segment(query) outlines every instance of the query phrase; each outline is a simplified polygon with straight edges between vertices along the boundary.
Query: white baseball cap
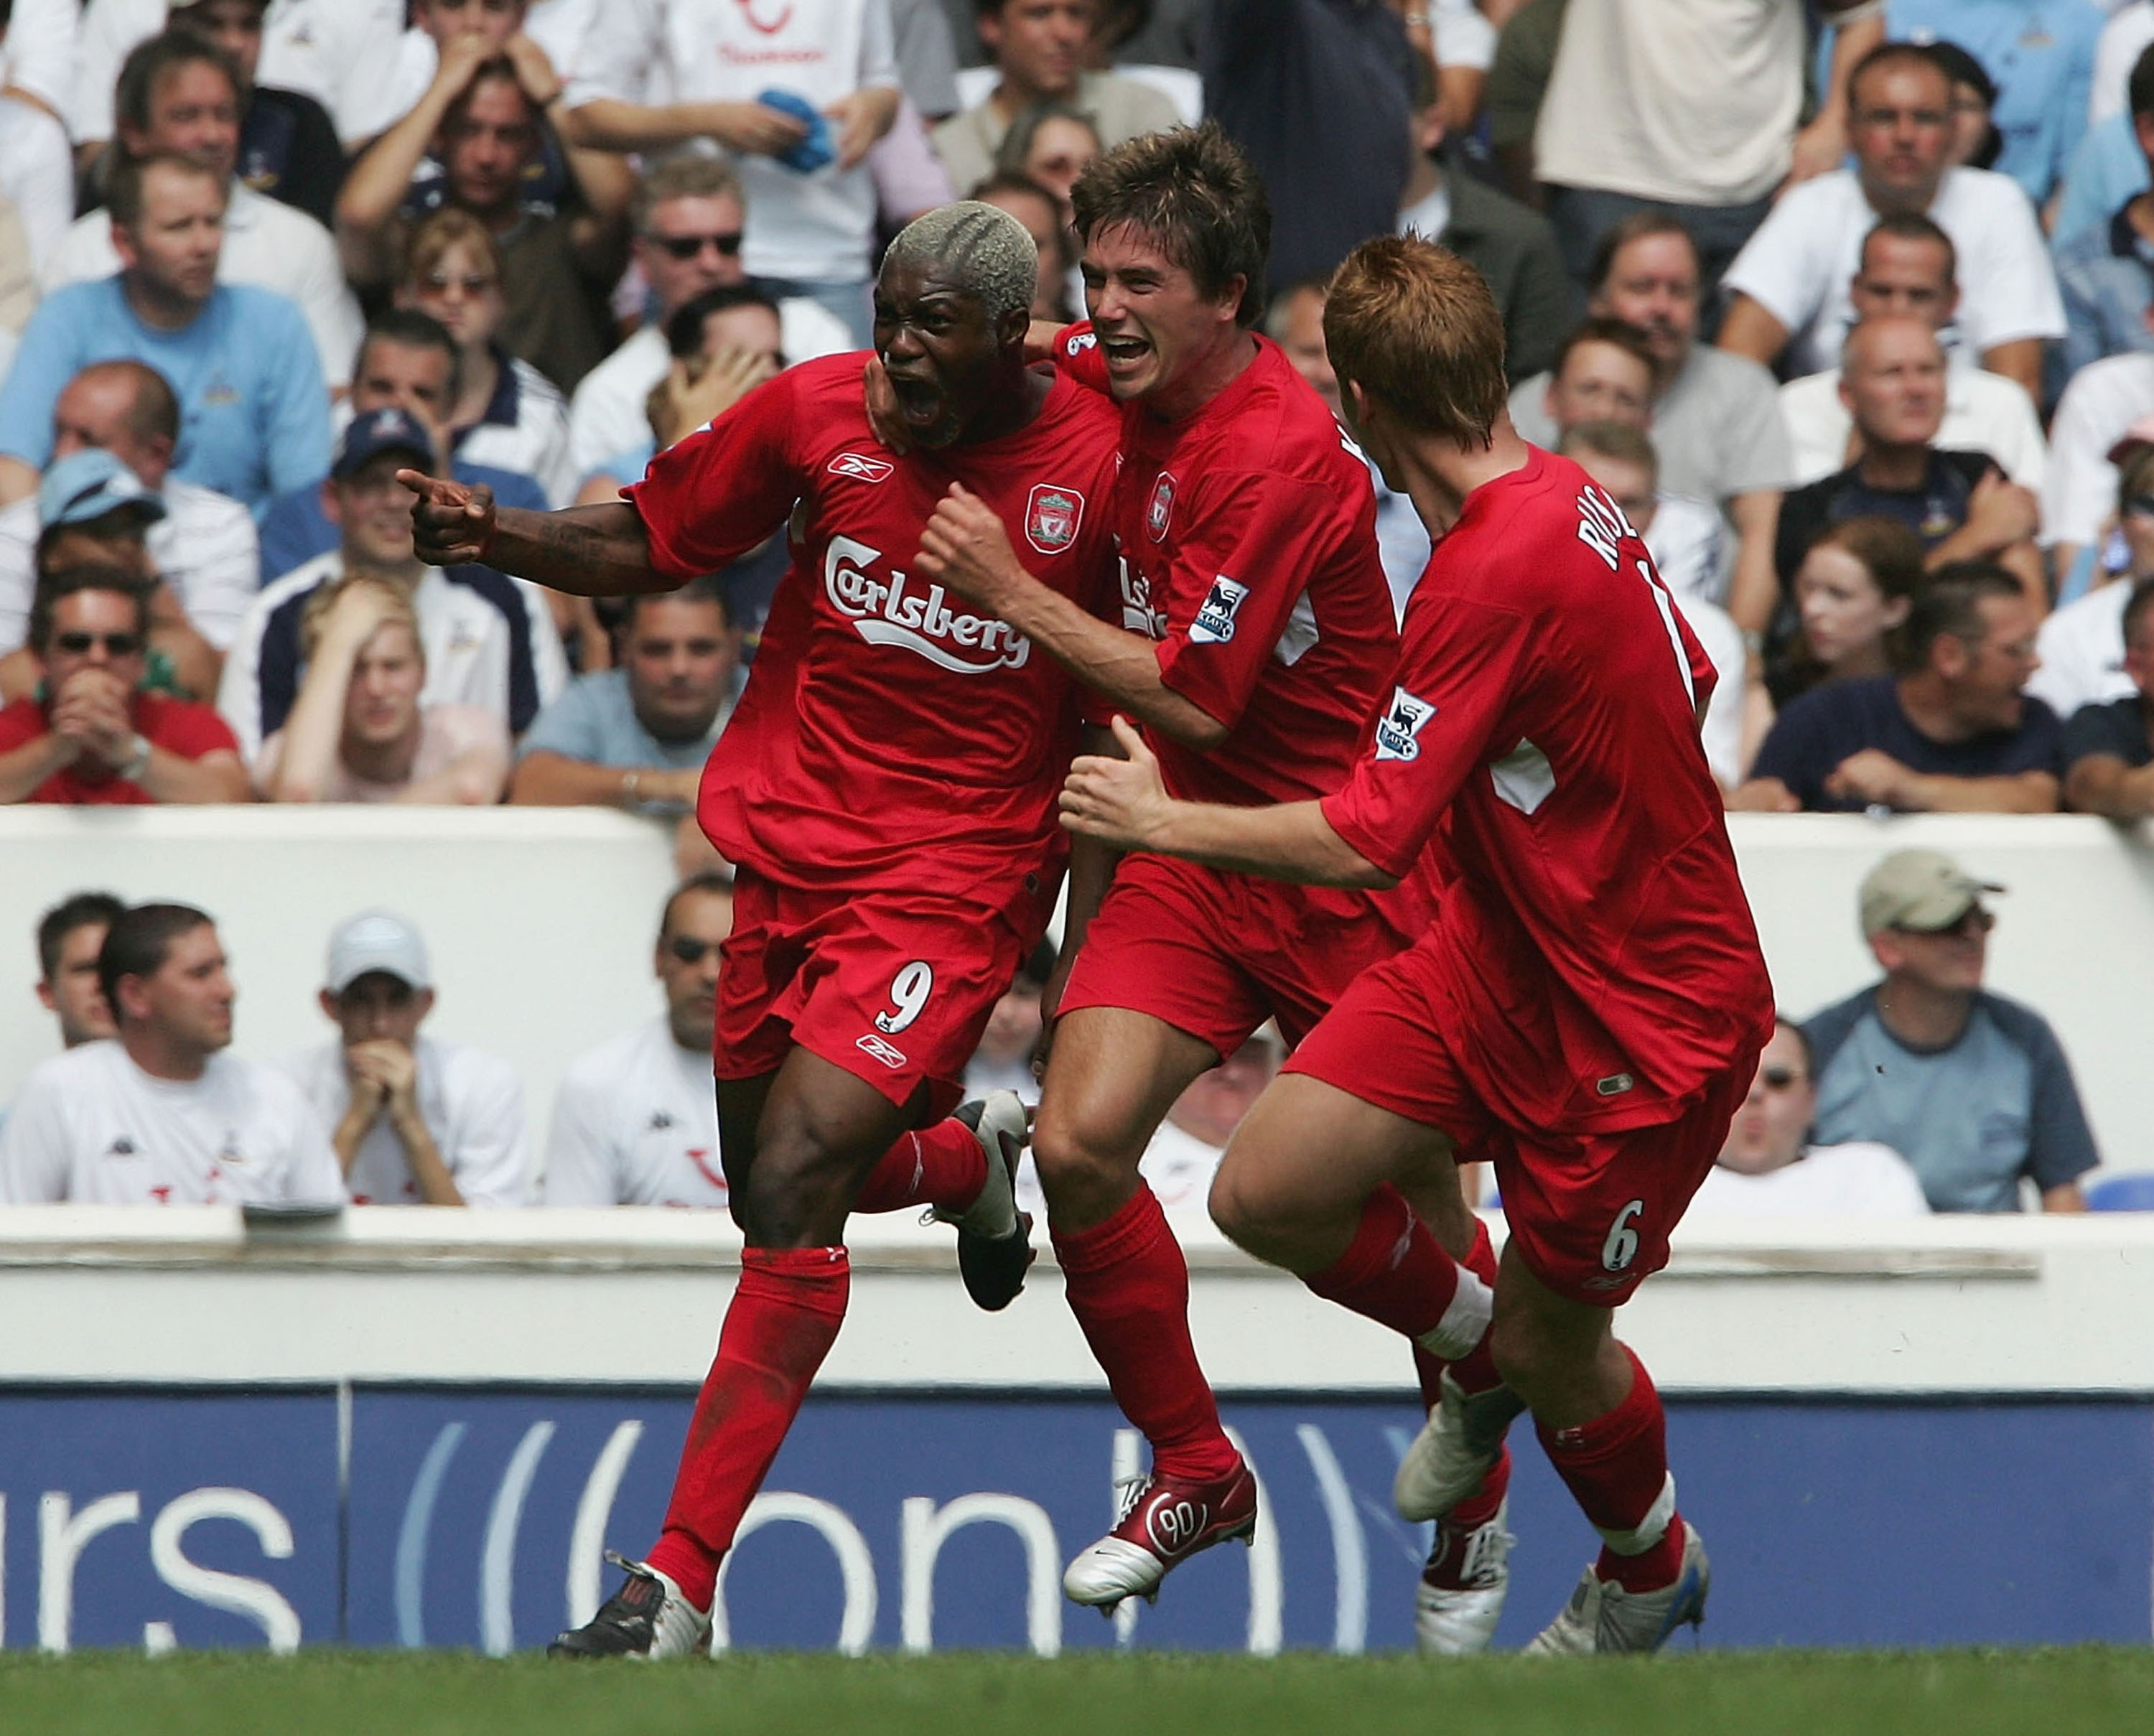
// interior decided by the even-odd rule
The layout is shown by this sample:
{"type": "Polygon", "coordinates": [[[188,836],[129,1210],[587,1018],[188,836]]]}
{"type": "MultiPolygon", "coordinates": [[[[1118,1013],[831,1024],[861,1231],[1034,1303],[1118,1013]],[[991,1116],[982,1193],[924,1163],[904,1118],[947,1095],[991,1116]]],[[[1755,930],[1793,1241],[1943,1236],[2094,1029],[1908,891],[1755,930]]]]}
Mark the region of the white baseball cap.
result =
{"type": "Polygon", "coordinates": [[[416,927],[400,917],[384,911],[371,911],[349,918],[331,934],[328,950],[326,985],[331,993],[339,994],[359,978],[371,972],[385,972],[418,990],[432,988],[429,961],[424,942],[416,927]]]}

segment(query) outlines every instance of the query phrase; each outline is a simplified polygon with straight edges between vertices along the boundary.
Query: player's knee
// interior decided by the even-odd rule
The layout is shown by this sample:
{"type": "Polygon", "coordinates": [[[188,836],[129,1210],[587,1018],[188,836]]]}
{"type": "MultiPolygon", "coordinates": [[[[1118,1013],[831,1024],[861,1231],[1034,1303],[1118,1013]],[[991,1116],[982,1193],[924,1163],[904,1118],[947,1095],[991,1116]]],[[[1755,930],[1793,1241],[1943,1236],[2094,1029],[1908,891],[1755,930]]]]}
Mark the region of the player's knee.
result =
{"type": "Polygon", "coordinates": [[[1032,1150],[1043,1187],[1051,1193],[1059,1187],[1079,1186],[1125,1176],[1136,1167],[1133,1160],[1072,1118],[1044,1109],[1033,1131],[1032,1150]]]}
{"type": "Polygon", "coordinates": [[[1262,1241],[1268,1217],[1261,1200],[1233,1169],[1225,1166],[1215,1172],[1207,1198],[1207,1209],[1215,1225],[1230,1241],[1250,1252],[1262,1241]]]}
{"type": "Polygon", "coordinates": [[[1504,1383],[1524,1396],[1543,1391],[1577,1371],[1578,1352],[1562,1334],[1549,1330],[1549,1323],[1529,1310],[1499,1311],[1491,1325],[1488,1342],[1490,1354],[1504,1383]]]}
{"type": "Polygon", "coordinates": [[[804,1119],[766,1127],[744,1187],[734,1194],[736,1219],[745,1233],[765,1245],[788,1245],[834,1238],[840,1233],[860,1166],[856,1156],[804,1119]]]}

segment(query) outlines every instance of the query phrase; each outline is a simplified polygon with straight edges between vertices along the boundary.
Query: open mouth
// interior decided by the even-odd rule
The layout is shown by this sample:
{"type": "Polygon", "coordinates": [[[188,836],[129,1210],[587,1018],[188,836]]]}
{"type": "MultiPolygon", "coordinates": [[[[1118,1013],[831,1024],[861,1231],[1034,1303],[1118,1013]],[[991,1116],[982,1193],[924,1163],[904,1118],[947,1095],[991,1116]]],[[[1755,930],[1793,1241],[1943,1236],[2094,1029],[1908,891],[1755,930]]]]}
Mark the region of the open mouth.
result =
{"type": "Polygon", "coordinates": [[[1110,370],[1125,370],[1140,365],[1152,353],[1152,345],[1141,336],[1103,336],[1100,340],[1101,347],[1110,370]]]}
{"type": "Polygon", "coordinates": [[[908,426],[917,429],[931,426],[942,417],[945,401],[938,385],[929,380],[911,376],[891,375],[891,384],[897,401],[900,413],[908,426]]]}

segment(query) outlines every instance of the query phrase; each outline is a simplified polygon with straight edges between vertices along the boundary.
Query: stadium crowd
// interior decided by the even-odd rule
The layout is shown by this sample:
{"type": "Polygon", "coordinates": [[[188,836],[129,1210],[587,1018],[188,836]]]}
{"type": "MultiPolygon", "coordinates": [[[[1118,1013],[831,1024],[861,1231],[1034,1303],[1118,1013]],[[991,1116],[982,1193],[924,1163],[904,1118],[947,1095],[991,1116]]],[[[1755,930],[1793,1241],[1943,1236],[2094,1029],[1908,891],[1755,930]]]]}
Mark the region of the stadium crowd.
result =
{"type": "MultiPolygon", "coordinates": [[[[1100,150],[1210,115],[1262,171],[1275,209],[1267,332],[1336,411],[1321,321],[1330,268],[1368,234],[1418,231],[1468,259],[1497,297],[1518,428],[1583,464],[1636,526],[1722,679],[1704,728],[1712,769],[1735,809],[2154,813],[2154,0],[846,0],[791,7],[707,0],[0,0],[0,802],[604,804],[671,828],[682,876],[656,945],[667,1014],[573,1071],[537,1163],[502,1065],[419,1034],[434,994],[422,937],[376,911],[334,937],[321,1003],[342,1036],[287,1066],[321,1139],[278,1158],[278,1185],[444,1204],[549,1202],[720,1203],[703,1049],[727,872],[694,823],[697,774],[728,722],[788,554],[783,535],[681,590],[626,600],[565,597],[479,564],[422,564],[400,468],[484,485],[507,507],[612,501],[662,451],[793,365],[871,342],[870,283],[883,240],[923,212],[972,196],[1014,215],[1038,245],[1036,322],[1084,316],[1070,191],[1100,150]]],[[[1734,1210],[1805,1149],[1889,1149],[1906,1162],[1848,1191],[1880,1209],[2069,1208],[2095,1156],[2060,1051],[2038,1016],[1980,990],[1988,889],[1942,860],[1879,865],[1861,917],[1888,986],[1776,1037],[1709,1200],[1734,1210]],[[1881,1041],[1921,1060],[1919,1100],[1867,1101],[1851,1059],[1881,1041]]],[[[42,979],[79,1072],[123,1051],[159,1080],[221,1078],[212,924],[86,896],[56,911],[38,938],[42,979]]],[[[1157,1187],[1216,1150],[1278,1058],[1268,1038],[1229,1059],[1171,1121],[1157,1187]]],[[[1020,1082],[1046,962],[1031,963],[988,1033],[975,1083],[1020,1082]]],[[[1401,612],[1429,554],[1427,533],[1371,467],[1384,569],[1401,612]]],[[[37,1169],[0,1173],[8,1197],[50,1197],[65,1141],[54,1123],[37,1169]]],[[[32,1141],[33,1086],[8,1149],[32,1141]]]]}

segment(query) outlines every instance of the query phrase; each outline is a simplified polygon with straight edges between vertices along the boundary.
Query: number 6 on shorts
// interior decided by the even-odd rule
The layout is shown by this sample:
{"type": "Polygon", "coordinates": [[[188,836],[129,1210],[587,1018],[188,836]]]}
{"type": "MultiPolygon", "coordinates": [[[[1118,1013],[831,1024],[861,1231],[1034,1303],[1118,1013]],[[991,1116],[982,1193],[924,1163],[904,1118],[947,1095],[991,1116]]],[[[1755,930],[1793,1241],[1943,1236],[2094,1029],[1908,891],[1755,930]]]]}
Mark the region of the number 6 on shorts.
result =
{"type": "Polygon", "coordinates": [[[1629,1202],[1616,1217],[1604,1243],[1601,1256],[1603,1268],[1611,1273],[1621,1273],[1629,1268],[1639,1253],[1640,1238],[1631,1224],[1644,1210],[1645,1202],[1641,1198],[1629,1202]]]}
{"type": "Polygon", "coordinates": [[[924,1008],[933,988],[933,969],[926,960],[916,960],[904,966],[893,978],[889,992],[891,1009],[876,1014],[873,1023],[885,1034],[897,1034],[912,1024],[924,1008]]]}

